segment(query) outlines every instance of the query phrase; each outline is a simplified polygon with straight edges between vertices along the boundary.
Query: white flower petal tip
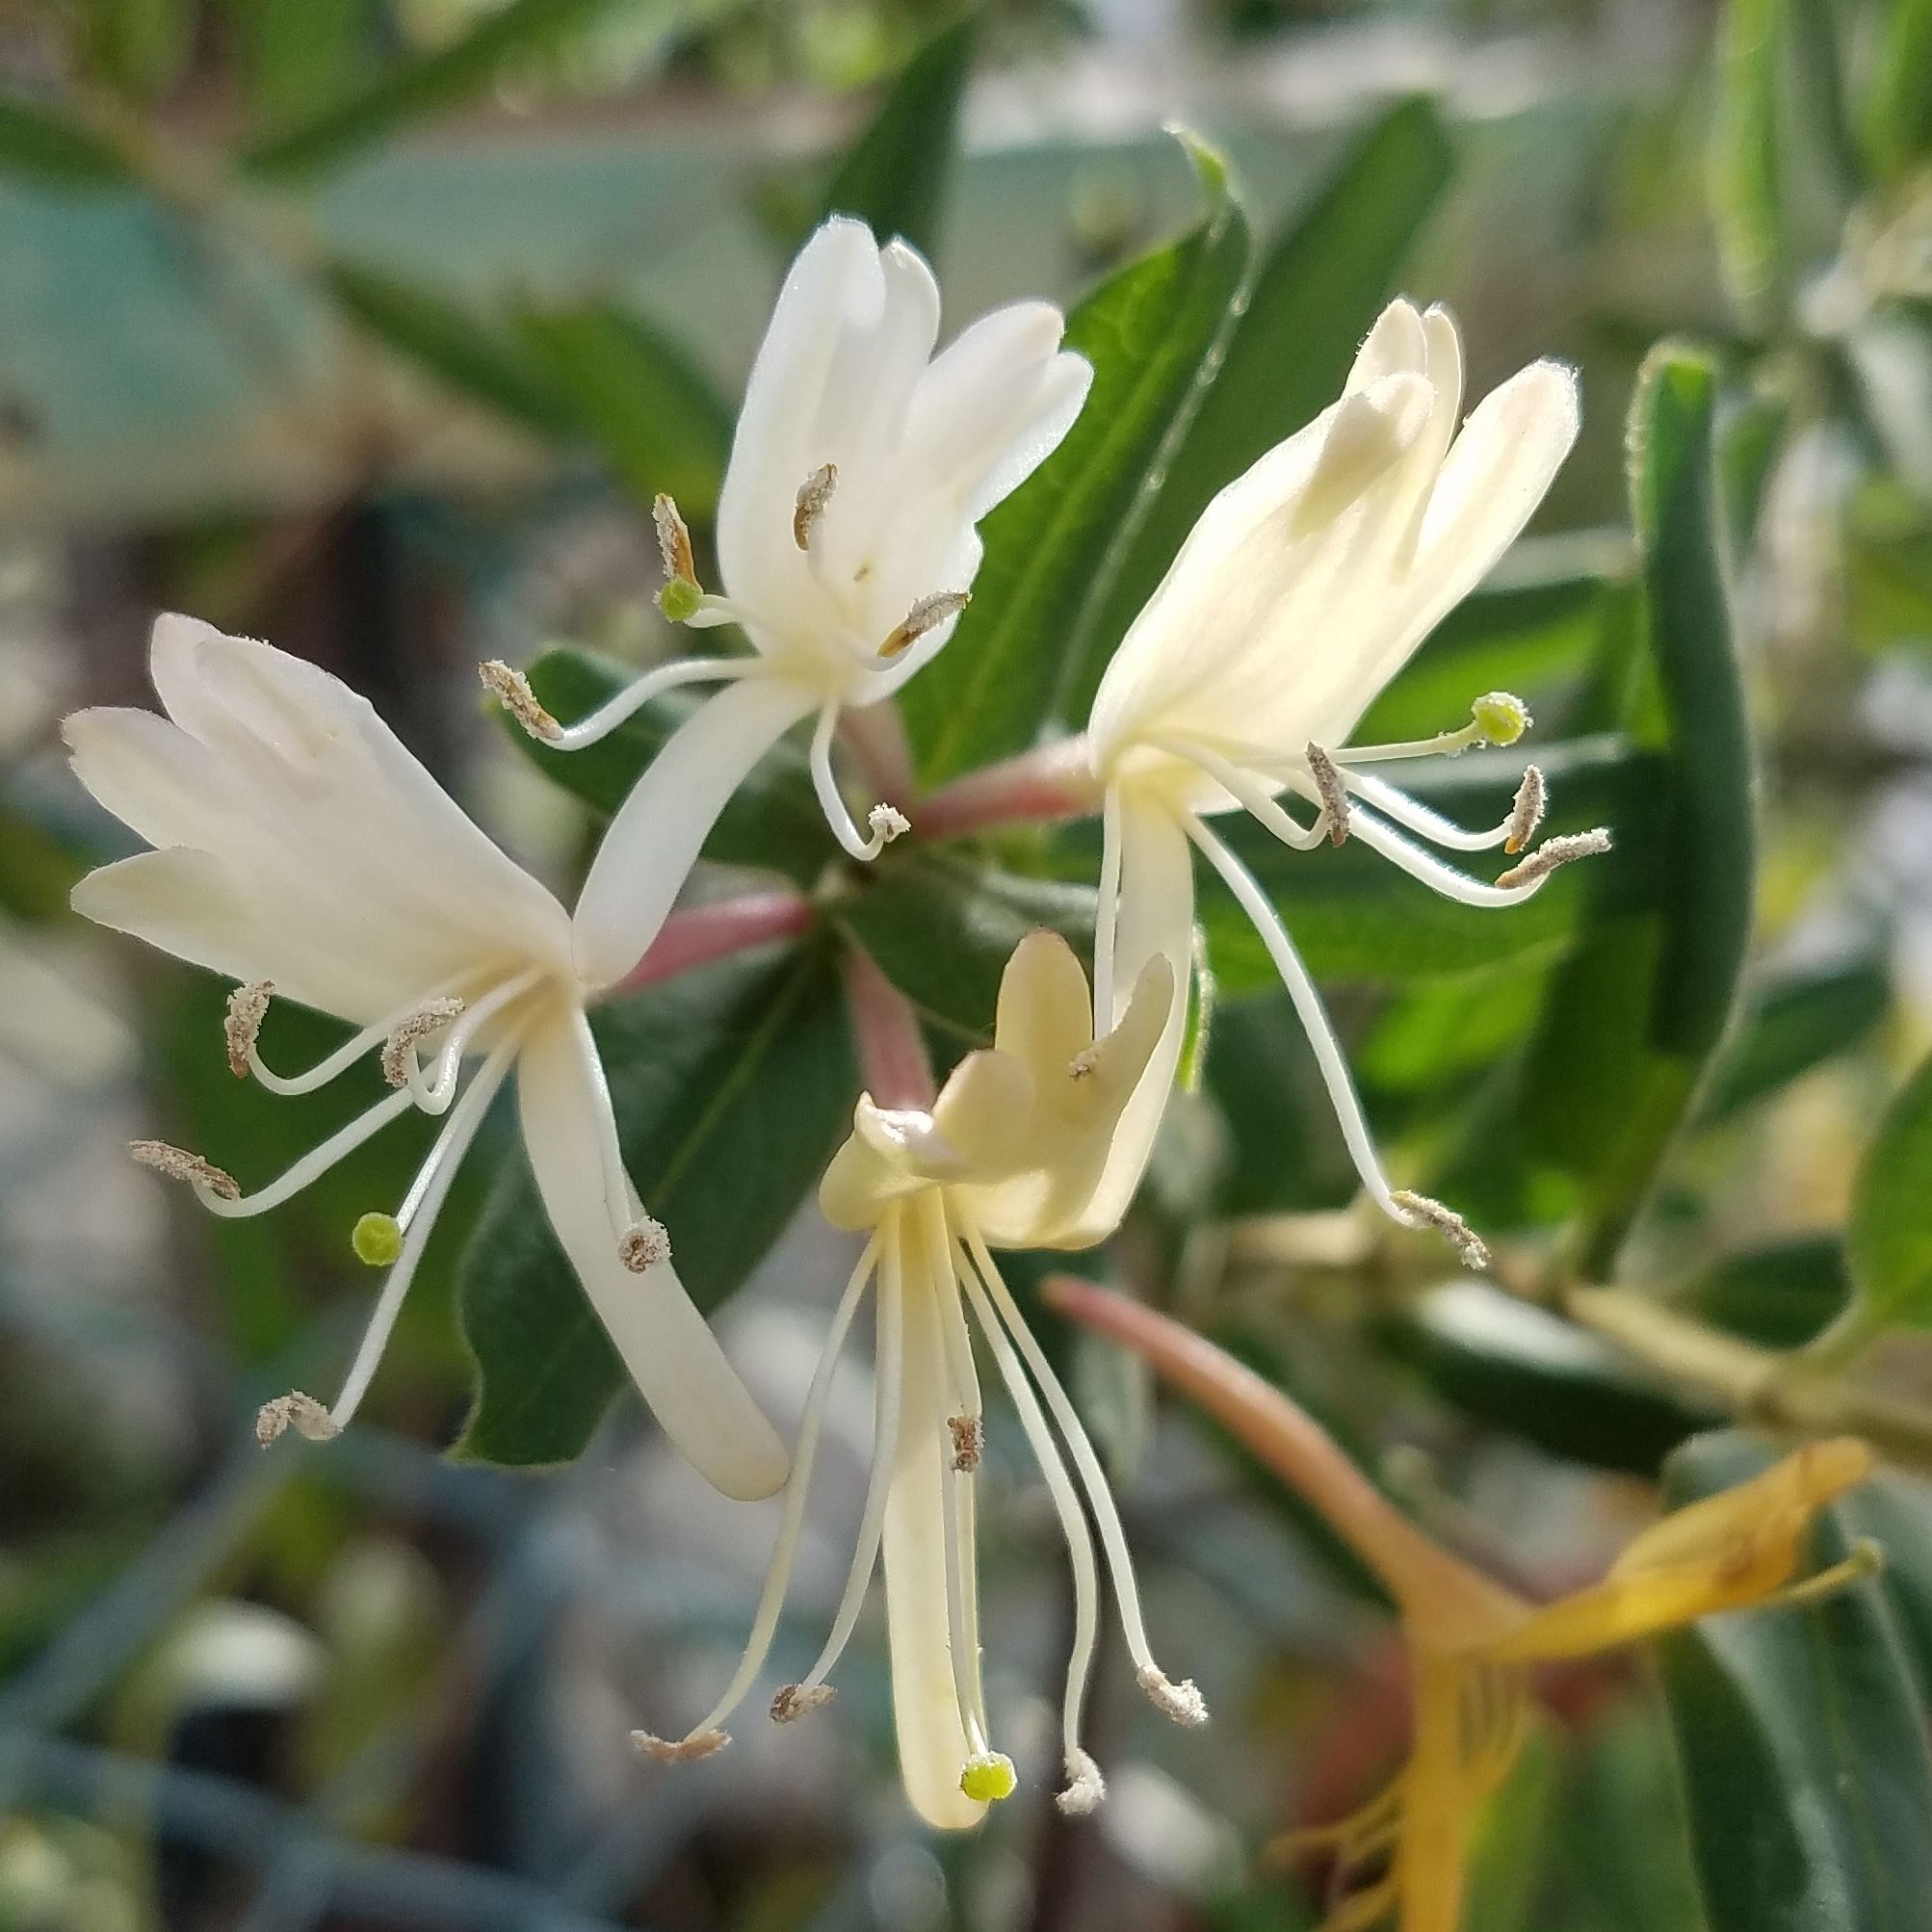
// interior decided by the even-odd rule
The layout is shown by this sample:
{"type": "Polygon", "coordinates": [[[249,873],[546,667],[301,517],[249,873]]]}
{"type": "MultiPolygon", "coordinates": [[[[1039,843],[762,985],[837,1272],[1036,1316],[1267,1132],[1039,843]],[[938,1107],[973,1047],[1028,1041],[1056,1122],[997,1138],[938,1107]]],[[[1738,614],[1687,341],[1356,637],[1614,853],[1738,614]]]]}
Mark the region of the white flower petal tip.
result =
{"type": "Polygon", "coordinates": [[[869,828],[880,849],[911,831],[911,822],[901,811],[886,802],[874,805],[868,816],[869,828]]]}
{"type": "Polygon", "coordinates": [[[970,592],[961,590],[934,593],[919,599],[879,646],[878,655],[884,661],[896,660],[920,638],[960,614],[972,601],[970,592]]]}
{"type": "Polygon", "coordinates": [[[1475,1271],[1487,1270],[1491,1258],[1487,1245],[1461,1215],[1435,1199],[1407,1189],[1396,1189],[1391,1191],[1390,1199],[1406,1218],[1406,1224],[1415,1228],[1429,1228],[1442,1235],[1456,1251],[1464,1266],[1475,1271]]]}
{"type": "Polygon", "coordinates": [[[1321,803],[1326,831],[1332,846],[1338,848],[1346,842],[1349,833],[1350,808],[1346,787],[1331,756],[1312,741],[1305,747],[1305,756],[1321,803]]]}
{"type": "Polygon", "coordinates": [[[417,1044],[444,1029],[464,1012],[466,1003],[459,998],[447,997],[431,1000],[393,1028],[385,1037],[379,1061],[385,1083],[396,1089],[405,1087],[416,1065],[414,1050],[417,1044]]]}
{"type": "Polygon", "coordinates": [[[1531,852],[1517,865],[1499,876],[1496,883],[1504,889],[1536,885],[1562,866],[1585,858],[1605,854],[1612,849],[1612,838],[1608,829],[1600,827],[1579,834],[1553,836],[1531,852]]]}
{"type": "Polygon", "coordinates": [[[1506,823],[1503,847],[1506,853],[1513,855],[1523,850],[1534,835],[1547,808],[1548,796],[1545,778],[1539,768],[1532,765],[1526,769],[1506,823]]]}
{"type": "Polygon", "coordinates": [[[1191,1680],[1175,1683],[1159,1670],[1151,1666],[1138,1671],[1136,1682],[1157,1709],[1177,1724],[1189,1728],[1202,1726],[1210,1722],[1210,1713],[1203,1695],[1191,1680]]]}
{"type": "Polygon", "coordinates": [[[1068,1753],[1065,1762],[1068,1785],[1055,1796],[1057,1806],[1063,1815],[1078,1817],[1091,1815],[1106,1798],[1106,1784],[1100,1768],[1090,1755],[1083,1751],[1068,1753]]]}
{"type": "Polygon", "coordinates": [[[770,1716],[774,1723],[787,1724],[794,1722],[832,1703],[837,1693],[833,1687],[823,1684],[810,1685],[789,1684],[781,1687],[774,1696],[770,1707],[770,1716]]]}
{"type": "Polygon", "coordinates": [[[792,524],[795,546],[800,551],[809,551],[811,535],[830,503],[836,489],[839,472],[836,463],[826,462],[814,471],[799,487],[795,502],[792,524]]]}
{"type": "Polygon", "coordinates": [[[224,1022],[224,1035],[230,1071],[238,1078],[247,1078],[250,1070],[250,1059],[274,991],[273,980],[261,980],[238,986],[229,996],[224,1022]]]}
{"type": "Polygon", "coordinates": [[[562,737],[562,727],[538,700],[524,674],[501,660],[489,660],[478,665],[480,680],[486,691],[496,698],[529,735],[544,742],[555,742],[562,737]]]}
{"type": "Polygon", "coordinates": [[[671,1260],[671,1245],[667,1231],[661,1222],[645,1214],[622,1238],[618,1246],[619,1257],[626,1268],[634,1273],[641,1274],[671,1260]]]}
{"type": "Polygon", "coordinates": [[[1506,746],[1519,741],[1534,722],[1527,705],[1520,698],[1506,692],[1492,692],[1475,700],[1472,707],[1472,719],[1484,741],[1493,745],[1506,746]]]}
{"type": "Polygon", "coordinates": [[[681,1739],[668,1740],[640,1729],[632,1733],[632,1744],[641,1755],[659,1762],[671,1763],[692,1762],[711,1757],[724,1749],[731,1741],[729,1735],[721,1730],[712,1729],[698,1732],[681,1739]]]}
{"type": "Polygon", "coordinates": [[[983,1425],[979,1417],[969,1415],[955,1415],[948,1419],[948,1427],[952,1438],[953,1457],[952,1466],[956,1473],[969,1474],[979,1469],[983,1449],[983,1425]]]}
{"type": "Polygon", "coordinates": [[[168,1178],[184,1182],[222,1201],[235,1201],[241,1197],[241,1188],[232,1176],[203,1157],[156,1139],[140,1139],[129,1143],[129,1151],[136,1162],[151,1168],[168,1178]]]}
{"type": "Polygon", "coordinates": [[[1019,1784],[1013,1761],[1004,1753],[988,1751],[975,1754],[967,1760],[959,1777],[959,1788],[962,1794],[975,1803],[998,1802],[1011,1796],[1019,1784]]]}
{"type": "Polygon", "coordinates": [[[327,1442],[337,1437],[342,1430],[323,1403],[302,1392],[295,1391],[263,1404],[257,1414],[255,1428],[257,1443],[264,1448],[272,1447],[291,1426],[307,1441],[327,1442]]]}

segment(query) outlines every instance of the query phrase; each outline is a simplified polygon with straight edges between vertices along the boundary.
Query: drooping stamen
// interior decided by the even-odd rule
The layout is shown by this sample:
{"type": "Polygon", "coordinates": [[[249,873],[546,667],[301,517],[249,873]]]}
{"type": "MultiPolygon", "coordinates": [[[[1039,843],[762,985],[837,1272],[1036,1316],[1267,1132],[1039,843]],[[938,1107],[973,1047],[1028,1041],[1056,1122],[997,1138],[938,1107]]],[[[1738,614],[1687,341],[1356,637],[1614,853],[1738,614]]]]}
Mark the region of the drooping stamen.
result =
{"type": "Polygon", "coordinates": [[[269,1091],[291,1098],[319,1090],[349,1070],[429,1001],[441,996],[441,989],[433,989],[362,1030],[305,1072],[285,1078],[265,1065],[255,1042],[248,1042],[248,1068],[269,1091]]]}
{"type": "Polygon", "coordinates": [[[633,1745],[643,1755],[661,1762],[690,1762],[709,1758],[725,1748],[732,1741],[727,1734],[717,1731],[698,1732],[679,1740],[667,1740],[641,1730],[631,1733],[633,1745]]]}
{"type": "Polygon", "coordinates": [[[1233,763],[1208,747],[1181,739],[1155,739],[1152,744],[1190,763],[1227,790],[1267,831],[1292,849],[1307,851],[1316,849],[1329,833],[1321,817],[1310,827],[1303,827],[1276,800],[1270,780],[1233,763]]]}
{"type": "Polygon", "coordinates": [[[875,805],[869,813],[870,840],[860,835],[839,789],[831,763],[831,745],[841,708],[836,698],[822,708],[811,743],[810,765],[815,791],[828,825],[847,852],[859,861],[874,860],[889,842],[910,829],[910,822],[897,808],[884,804],[875,805]]]}
{"type": "Polygon", "coordinates": [[[1542,772],[1536,765],[1527,766],[1504,828],[1503,850],[1512,855],[1523,849],[1533,836],[1547,809],[1547,786],[1542,772]]]}
{"type": "Polygon", "coordinates": [[[916,601],[905,617],[878,647],[878,658],[889,661],[898,658],[918,639],[963,611],[971,603],[971,593],[966,591],[947,591],[928,595],[916,601]]]}
{"type": "Polygon", "coordinates": [[[229,995],[224,1022],[224,1033],[230,1069],[237,1078],[248,1078],[260,1030],[274,995],[274,983],[268,979],[239,986],[229,995]]]}
{"type": "Polygon", "coordinates": [[[1606,828],[1599,827],[1578,834],[1553,836],[1528,854],[1521,863],[1499,876],[1498,885],[1504,888],[1534,887],[1561,866],[1584,858],[1607,853],[1612,848],[1611,835],[1606,828]]]}
{"type": "MultiPolygon", "coordinates": [[[[1507,843],[1524,806],[1524,787],[1520,787],[1510,814],[1494,827],[1472,831],[1449,820],[1394,786],[1367,772],[1344,770],[1343,777],[1350,792],[1375,812],[1442,848],[1466,851],[1487,850],[1507,843]]],[[[1541,772],[1536,773],[1535,786],[1542,786],[1541,772]]]]}
{"type": "Polygon", "coordinates": [[[525,675],[501,660],[488,660],[479,664],[479,677],[486,691],[497,699],[530,736],[553,744],[561,742],[562,730],[558,721],[537,699],[525,675]]]}
{"type": "Polygon", "coordinates": [[[1391,1194],[1391,1201],[1405,1214],[1411,1226],[1426,1226],[1441,1234],[1455,1249],[1466,1266],[1476,1271],[1487,1269],[1491,1256],[1485,1243],[1460,1215],[1441,1202],[1409,1189],[1394,1189],[1391,1194]]]}
{"type": "Polygon", "coordinates": [[[1068,1782],[1065,1788],[1056,1795],[1056,1805],[1065,1816],[1083,1816],[1090,1814],[1105,1800],[1106,1785],[1098,1764],[1083,1749],[1066,1753],[1065,1769],[1068,1782]]]}
{"type": "Polygon", "coordinates": [[[1346,841],[1349,832],[1350,811],[1346,789],[1335,765],[1327,752],[1311,741],[1305,747],[1305,755],[1311,774],[1321,801],[1327,835],[1332,846],[1339,848],[1346,841]]]}
{"type": "Polygon", "coordinates": [[[141,1139],[129,1142],[129,1152],[135,1160],[169,1178],[191,1184],[205,1202],[211,1198],[223,1202],[236,1202],[242,1197],[239,1184],[225,1171],[200,1156],[157,1139],[141,1139]]]}
{"type": "MultiPolygon", "coordinates": [[[[626,722],[639,709],[668,691],[695,683],[727,682],[757,673],[765,666],[763,658],[698,657],[675,660],[653,668],[575,723],[564,727],[549,717],[548,727],[539,730],[518,713],[519,722],[545,743],[560,750],[574,751],[596,743],[626,722]]],[[[737,621],[735,610],[720,599],[707,598],[698,615],[718,614],[718,621],[737,621]]]]}
{"type": "Polygon", "coordinates": [[[774,1723],[791,1723],[833,1702],[837,1694],[833,1687],[822,1684],[808,1690],[796,1684],[789,1684],[781,1687],[772,1699],[770,1709],[770,1716],[774,1723]]]}
{"type": "Polygon", "coordinates": [[[796,493],[792,528],[796,548],[801,551],[809,550],[812,533],[827,508],[836,490],[839,473],[836,463],[826,462],[807,478],[796,493]]]}
{"type": "Polygon", "coordinates": [[[457,1020],[451,1025],[437,1053],[432,1073],[427,1077],[409,1056],[405,1060],[410,1090],[420,1110],[434,1116],[446,1111],[455,1094],[461,1061],[483,1026],[543,977],[542,968],[534,968],[508,980],[465,1007],[457,1020]]]}
{"type": "Polygon", "coordinates": [[[1205,1725],[1209,1720],[1209,1711],[1202,1694],[1190,1679],[1176,1683],[1151,1665],[1136,1672],[1136,1683],[1158,1709],[1177,1724],[1189,1728],[1205,1725]]]}
{"type": "Polygon", "coordinates": [[[1551,863],[1525,874],[1527,868],[1534,865],[1535,855],[1493,884],[1475,878],[1416,847],[1386,822],[1368,813],[1358,813],[1354,828],[1357,836],[1419,880],[1445,897],[1472,906],[1490,908],[1516,905],[1539,890],[1550,873],[1569,857],[1586,856],[1589,850],[1607,849],[1608,833],[1575,835],[1587,842],[1600,836],[1606,844],[1564,853],[1551,863]]]}
{"type": "Polygon", "coordinates": [[[645,1214],[620,1240],[618,1249],[620,1259],[627,1270],[641,1274],[671,1260],[671,1246],[667,1231],[663,1224],[645,1214]]]}
{"type": "Polygon", "coordinates": [[[431,1000],[395,1026],[384,1039],[379,1063],[384,1081],[394,1089],[408,1086],[411,1074],[419,1070],[414,1049],[418,1042],[441,1031],[463,1013],[466,1004],[459,998],[449,996],[431,1000]]]}
{"type": "Polygon", "coordinates": [[[261,1405],[255,1424],[256,1439],[262,1448],[271,1447],[290,1426],[309,1441],[327,1442],[341,1433],[340,1428],[321,1402],[300,1391],[294,1391],[261,1405]]]}

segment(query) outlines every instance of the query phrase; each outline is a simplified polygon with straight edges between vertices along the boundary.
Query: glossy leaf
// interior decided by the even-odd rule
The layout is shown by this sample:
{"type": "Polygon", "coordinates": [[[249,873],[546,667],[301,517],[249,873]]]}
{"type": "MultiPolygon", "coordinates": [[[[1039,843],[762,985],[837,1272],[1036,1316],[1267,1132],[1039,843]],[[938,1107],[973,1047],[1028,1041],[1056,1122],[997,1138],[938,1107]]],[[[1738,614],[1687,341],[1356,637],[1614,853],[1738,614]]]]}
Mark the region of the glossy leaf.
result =
{"type": "Polygon", "coordinates": [[[1841,1315],[1851,1294],[1851,1280],[1842,1241],[1835,1235],[1807,1236],[1741,1251],[1717,1264],[1683,1295],[1677,1305],[1706,1322],[1771,1349],[1785,1350],[1804,1345],[1841,1315]]]}
{"type": "Polygon", "coordinates": [[[0,95],[0,168],[62,187],[97,190],[130,185],[136,178],[134,170],[116,147],[67,117],[46,107],[0,95]]]}
{"type": "Polygon", "coordinates": [[[1783,248],[1779,126],[1781,43],[1785,29],[1786,0],[1726,0],[1717,32],[1717,94],[1708,163],[1710,196],[1725,279],[1735,301],[1747,319],[1762,320],[1782,269],[1783,248]]]}
{"type": "Polygon", "coordinates": [[[1248,230],[1217,159],[1196,152],[1210,212],[1190,234],[1115,273],[1070,316],[1065,344],[1092,361],[1095,380],[1083,413],[1056,454],[980,525],[986,552],[970,605],[947,649],[905,688],[901,702],[923,778],[932,783],[1029,746],[1049,719],[1084,714],[1078,694],[1098,680],[1094,653],[1110,589],[1131,553],[1160,481],[1214,375],[1245,288],[1250,251],[1248,230]]]}
{"type": "Polygon", "coordinates": [[[1932,1327],[1932,1058],[1928,1059],[1893,1102],[1867,1155],[1858,1179],[1847,1230],[1847,1246],[1863,1315],[1876,1324],[1932,1327]]]}
{"type": "MultiPolygon", "coordinates": [[[[1932,1894],[1932,1757],[1927,1754],[1927,1710],[1892,1587],[1869,1579],[1813,1605],[1710,1618],[1659,1644],[1662,1678],[1680,1753],[1696,1866],[1712,1932],[1913,1932],[1925,1925],[1932,1894]]],[[[1748,1478],[1768,1464],[1771,1451],[1739,1434],[1700,1437],[1678,1452],[1667,1469],[1666,1499],[1678,1507],[1748,1478]]],[[[1850,1554],[1859,1510],[1857,1496],[1821,1514],[1810,1539],[1813,1563],[1822,1569],[1850,1554]]]]}
{"type": "MultiPolygon", "coordinates": [[[[804,1200],[850,1123],[857,1088],[837,962],[822,943],[778,953],[762,950],[652,987],[602,1009],[592,1021],[614,1097],[625,1159],[646,1209],[672,1232],[680,1277],[700,1307],[712,1311],[743,1283],[804,1200]]],[[[566,1461],[582,1451],[623,1382],[621,1365],[552,1234],[520,1145],[504,1163],[462,1265],[461,1326],[477,1367],[477,1399],[457,1453],[471,1459],[528,1466],[566,1461]]]]}
{"type": "Polygon", "coordinates": [[[1869,1032],[1886,1012],[1890,995],[1889,979],[1881,967],[1863,961],[1809,977],[1793,978],[1762,989],[1742,1019],[1736,1037],[1728,1044],[1698,1111],[1701,1124],[1724,1119],[1756,1098],[1780,1087],[1854,1044],[1869,1032]]]}

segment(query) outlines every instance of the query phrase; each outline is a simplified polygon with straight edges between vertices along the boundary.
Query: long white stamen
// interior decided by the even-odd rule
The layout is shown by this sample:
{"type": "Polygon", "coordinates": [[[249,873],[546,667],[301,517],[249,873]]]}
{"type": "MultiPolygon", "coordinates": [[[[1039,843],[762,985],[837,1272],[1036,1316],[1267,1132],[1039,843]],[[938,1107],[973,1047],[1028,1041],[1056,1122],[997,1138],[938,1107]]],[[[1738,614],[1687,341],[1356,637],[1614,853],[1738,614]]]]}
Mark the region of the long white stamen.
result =
{"type": "Polygon", "coordinates": [[[617,1136],[614,1110],[602,1060],[582,1009],[574,1015],[573,1040],[587,1083],[595,1098],[598,1146],[608,1217],[620,1257],[630,1268],[642,1259],[646,1267],[652,1264],[645,1256],[662,1244],[666,1251],[656,1259],[668,1259],[668,1236],[661,1225],[646,1214],[629,1175],[617,1136]]]}
{"type": "Polygon", "coordinates": [[[874,860],[889,842],[910,828],[908,821],[891,805],[875,806],[868,818],[873,831],[869,840],[860,834],[839,790],[831,762],[831,745],[841,708],[838,699],[827,702],[820,713],[811,744],[810,765],[816,794],[830,829],[849,855],[861,861],[874,860]]]}
{"type": "Polygon", "coordinates": [[[718,1703],[690,1732],[693,1737],[718,1729],[744,1699],[763,1668],[774,1637],[796,1560],[809,1486],[839,1360],[853,1318],[878,1260],[879,1237],[875,1231],[850,1277],[835,1311],[808,1391],[791,1475],[785,1492],[783,1513],[749,1637],[736,1672],[718,1703]]]}
{"type": "Polygon", "coordinates": [[[796,1687],[800,1694],[816,1690],[835,1666],[856,1623],[878,1556],[889,1492],[897,1459],[903,1381],[903,1268],[897,1224],[882,1228],[878,1273],[875,1407],[872,1465],[853,1558],[828,1638],[817,1660],[796,1687]]]}
{"type": "Polygon", "coordinates": [[[762,658],[705,658],[678,659],[650,670],[580,720],[543,735],[542,742],[560,750],[574,751],[596,743],[628,720],[639,709],[670,690],[694,683],[733,681],[755,673],[765,666],[762,658]]]}
{"type": "MultiPolygon", "coordinates": [[[[985,1755],[989,1747],[979,1676],[979,1648],[977,1625],[977,1571],[973,1543],[972,1476],[949,1466],[941,1468],[940,1488],[949,1656],[955,1702],[971,1757],[985,1755]]],[[[930,1370],[944,1383],[950,1382],[945,1341],[935,1325],[930,1370]]],[[[956,1294],[933,1276],[927,1285],[935,1296],[956,1300],[956,1294]]]]}
{"type": "Polygon", "coordinates": [[[434,988],[363,1030],[307,1071],[295,1077],[281,1077],[264,1064],[252,1038],[247,1044],[247,1060],[249,1071],[268,1090],[283,1096],[300,1096],[322,1088],[349,1069],[430,1003],[449,995],[450,987],[434,988]]]}
{"type": "Polygon", "coordinates": [[[1271,834],[1293,849],[1307,851],[1318,848],[1329,834],[1327,822],[1319,817],[1312,826],[1304,827],[1279,804],[1268,780],[1238,766],[1205,746],[1186,740],[1157,741],[1162,747],[1186,760],[1220,784],[1271,834]]]}
{"type": "Polygon", "coordinates": [[[1495,908],[1518,905],[1540,890],[1553,866],[1513,885],[1492,884],[1470,876],[1409,842],[1388,824],[1366,813],[1356,815],[1355,831],[1365,842],[1441,896],[1476,907],[1495,908]]]}
{"type": "Polygon", "coordinates": [[[290,1199],[412,1106],[412,1097],[405,1087],[390,1093],[303,1157],[277,1178],[255,1193],[229,1198],[216,1188],[195,1180],[196,1195],[209,1211],[223,1218],[248,1218],[266,1212],[290,1199]]]}
{"type": "Polygon", "coordinates": [[[1108,788],[1103,802],[1103,852],[1097,902],[1093,983],[1095,1037],[1105,1037],[1113,1028],[1112,994],[1122,861],[1121,801],[1118,785],[1108,788]]]}
{"type": "Polygon", "coordinates": [[[1350,767],[1374,763],[1455,754],[1489,741],[1479,725],[1473,723],[1464,727],[1441,733],[1427,739],[1358,747],[1345,747],[1333,751],[1331,755],[1338,766],[1350,767]]]}
{"type": "Polygon", "coordinates": [[[431,1075],[426,1076],[419,1065],[409,1068],[409,1086],[420,1110],[435,1116],[446,1111],[455,1096],[461,1061],[480,1029],[543,977],[541,969],[534,968],[507,981],[472,1005],[448,1028],[431,1075]]]}
{"type": "Polygon", "coordinates": [[[1496,826],[1478,831],[1468,831],[1390,784],[1371,775],[1345,771],[1344,776],[1347,789],[1389,819],[1445,849],[1469,851],[1491,849],[1507,842],[1518,821],[1515,809],[1496,826]]]}

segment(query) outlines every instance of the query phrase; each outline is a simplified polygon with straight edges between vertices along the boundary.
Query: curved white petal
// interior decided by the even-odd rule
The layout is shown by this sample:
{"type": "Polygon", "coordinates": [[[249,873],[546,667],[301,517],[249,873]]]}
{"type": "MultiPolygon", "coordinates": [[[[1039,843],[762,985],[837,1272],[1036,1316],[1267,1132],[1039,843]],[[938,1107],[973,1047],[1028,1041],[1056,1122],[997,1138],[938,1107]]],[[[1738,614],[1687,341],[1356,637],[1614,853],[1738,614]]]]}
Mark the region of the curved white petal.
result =
{"type": "MultiPolygon", "coordinates": [[[[633,1274],[619,1259],[612,1204],[606,1198],[602,1146],[604,1097],[585,1057],[594,1053],[581,1009],[571,1006],[540,1024],[524,1046],[517,1067],[518,1104],[525,1144],[551,1224],[643,1398],[677,1448],[707,1480],[728,1497],[750,1500],[770,1495],[783,1485],[788,1473],[788,1455],[771,1425],[744,1388],[668,1263],[633,1274]]],[[[629,1203],[618,1203],[616,1220],[628,1219],[629,1203]]]]}
{"type": "Polygon", "coordinates": [[[629,972],[656,937],[717,819],[739,785],[782,734],[818,706],[818,693],[783,677],[762,673],[742,678],[712,696],[667,740],[615,815],[597,850],[578,901],[573,922],[577,969],[588,988],[610,985],[629,972]]]}

